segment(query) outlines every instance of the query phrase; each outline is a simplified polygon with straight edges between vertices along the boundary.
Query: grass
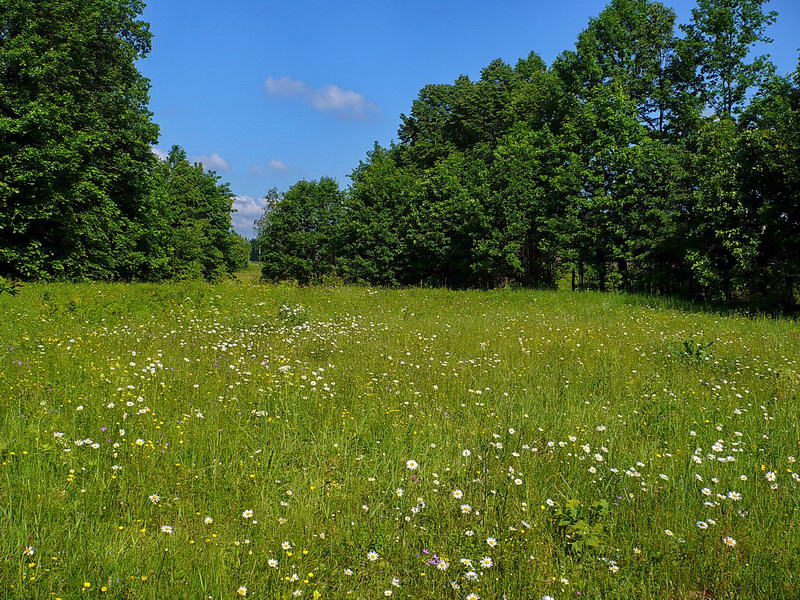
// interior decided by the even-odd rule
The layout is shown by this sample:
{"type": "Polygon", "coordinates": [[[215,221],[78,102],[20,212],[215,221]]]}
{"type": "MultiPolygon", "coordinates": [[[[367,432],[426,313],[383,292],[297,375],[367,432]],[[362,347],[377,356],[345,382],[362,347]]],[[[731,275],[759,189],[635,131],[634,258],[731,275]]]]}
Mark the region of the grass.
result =
{"type": "Polygon", "coordinates": [[[800,330],[794,321],[683,311],[620,295],[524,291],[454,292],[441,290],[303,289],[238,282],[222,284],[123,285],[77,284],[29,285],[17,296],[0,296],[0,529],[0,597],[16,599],[91,598],[285,598],[534,599],[607,599],[800,598],[800,508],[797,479],[800,330]]]}

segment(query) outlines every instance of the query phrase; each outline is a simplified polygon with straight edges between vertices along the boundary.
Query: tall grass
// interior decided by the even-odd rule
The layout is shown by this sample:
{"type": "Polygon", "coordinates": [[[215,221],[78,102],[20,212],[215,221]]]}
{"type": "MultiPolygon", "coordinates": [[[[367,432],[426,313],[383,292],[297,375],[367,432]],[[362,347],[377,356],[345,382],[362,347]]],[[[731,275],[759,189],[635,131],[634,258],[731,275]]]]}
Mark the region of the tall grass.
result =
{"type": "Polygon", "coordinates": [[[0,571],[0,597],[7,598],[281,598],[538,599],[609,599],[800,598],[797,473],[800,330],[793,321],[680,310],[618,295],[518,291],[454,292],[438,290],[306,289],[260,286],[243,282],[218,285],[30,285],[16,297],[0,297],[0,571]]]}

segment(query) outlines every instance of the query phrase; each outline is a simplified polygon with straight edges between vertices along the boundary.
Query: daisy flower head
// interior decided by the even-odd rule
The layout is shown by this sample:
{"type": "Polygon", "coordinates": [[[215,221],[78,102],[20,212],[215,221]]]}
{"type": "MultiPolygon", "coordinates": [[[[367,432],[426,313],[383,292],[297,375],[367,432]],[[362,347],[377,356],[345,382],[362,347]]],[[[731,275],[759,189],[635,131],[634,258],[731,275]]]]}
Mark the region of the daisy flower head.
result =
{"type": "Polygon", "coordinates": [[[729,536],[727,536],[723,538],[723,543],[729,547],[734,547],[737,543],[737,541],[733,538],[729,536]]]}
{"type": "Polygon", "coordinates": [[[416,460],[411,459],[406,461],[406,467],[410,470],[416,470],[419,466],[419,465],[416,460]]]}
{"type": "Polygon", "coordinates": [[[492,537],[487,537],[486,542],[488,546],[492,548],[496,547],[498,542],[497,542],[496,538],[492,537]]]}
{"type": "Polygon", "coordinates": [[[453,498],[458,499],[459,499],[463,498],[464,494],[462,490],[460,489],[454,489],[452,493],[453,498]]]}
{"type": "Polygon", "coordinates": [[[247,519],[251,519],[254,515],[254,511],[249,509],[243,511],[241,517],[247,519]]]}
{"type": "Polygon", "coordinates": [[[367,558],[368,560],[373,562],[378,560],[379,556],[377,552],[375,551],[369,551],[367,554],[367,558]]]}
{"type": "Polygon", "coordinates": [[[491,568],[494,564],[492,558],[487,556],[488,557],[483,557],[480,561],[480,567],[486,569],[491,568]]]}
{"type": "Polygon", "coordinates": [[[468,457],[471,455],[471,451],[468,449],[464,449],[461,453],[463,457],[468,457]]]}
{"type": "Polygon", "coordinates": [[[162,533],[169,534],[173,534],[174,530],[173,526],[167,525],[162,525],[160,529],[162,533]]]}
{"type": "Polygon", "coordinates": [[[478,594],[474,593],[469,593],[465,598],[465,600],[479,600],[480,598],[480,596],[478,594]]]}
{"type": "Polygon", "coordinates": [[[237,594],[240,596],[247,596],[248,592],[248,588],[245,586],[240,586],[237,590],[237,594]]]}
{"type": "Polygon", "coordinates": [[[34,547],[29,545],[23,548],[23,555],[26,556],[32,556],[34,555],[36,551],[34,547]]]}
{"type": "Polygon", "coordinates": [[[281,548],[284,550],[289,550],[292,548],[292,544],[288,541],[285,541],[281,543],[281,548]]]}
{"type": "Polygon", "coordinates": [[[470,505],[466,504],[461,504],[460,509],[463,514],[467,514],[471,512],[472,512],[472,508],[470,505]]]}

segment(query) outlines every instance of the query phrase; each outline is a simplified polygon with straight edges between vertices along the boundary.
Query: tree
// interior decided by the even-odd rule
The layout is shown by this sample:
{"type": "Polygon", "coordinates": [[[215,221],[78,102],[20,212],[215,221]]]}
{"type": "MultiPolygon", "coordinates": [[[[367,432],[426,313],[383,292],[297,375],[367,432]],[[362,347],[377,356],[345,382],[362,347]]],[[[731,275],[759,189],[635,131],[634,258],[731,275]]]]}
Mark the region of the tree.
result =
{"type": "Polygon", "coordinates": [[[743,202],[751,212],[757,214],[759,243],[756,267],[750,280],[752,293],[764,295],[772,293],[780,302],[792,307],[797,301],[797,287],[800,283],[800,193],[800,64],[790,77],[776,77],[765,85],[743,116],[743,131],[740,137],[740,150],[743,202]]]}
{"type": "Polygon", "coordinates": [[[234,197],[228,184],[219,182],[219,177],[212,171],[206,171],[201,164],[191,164],[187,159],[186,152],[178,146],[173,146],[165,160],[159,162],[155,172],[153,185],[157,216],[155,220],[159,225],[153,232],[153,242],[163,257],[160,270],[152,278],[184,279],[203,278],[213,281],[221,279],[237,269],[238,251],[231,237],[231,209],[234,197]]]}
{"type": "Polygon", "coordinates": [[[352,185],[346,197],[341,230],[341,251],[337,263],[342,275],[352,281],[393,285],[412,280],[409,249],[409,232],[412,207],[416,203],[418,183],[417,171],[412,167],[403,166],[402,148],[396,147],[386,149],[377,144],[351,175],[352,185]]]}
{"type": "Polygon", "coordinates": [[[153,209],[148,184],[155,161],[150,149],[159,133],[147,108],[149,83],[136,69],[135,62],[149,53],[151,38],[147,24],[137,19],[145,4],[140,0],[3,0],[0,12],[0,239],[0,274],[22,277],[97,279],[131,278],[151,268],[148,241],[153,209]]]}
{"type": "Polygon", "coordinates": [[[581,96],[598,86],[616,85],[636,104],[640,120],[651,129],[661,132],[665,129],[668,116],[668,101],[673,89],[669,68],[673,59],[675,12],[660,2],[649,0],[612,0],[599,16],[591,20],[586,30],[580,34],[575,51],[565,52],[555,63],[556,71],[574,93],[581,96]]]}
{"type": "Polygon", "coordinates": [[[721,117],[737,114],[742,110],[749,90],[754,86],[763,83],[775,69],[766,56],[758,56],[748,62],[747,58],[754,45],[759,42],[766,43],[773,41],[765,35],[766,28],[774,22],[777,16],[776,11],[764,12],[763,7],[769,0],[697,0],[697,7],[692,10],[691,23],[680,26],[686,36],[682,44],[683,60],[697,70],[697,90],[704,101],[721,117]]]}
{"type": "Polygon", "coordinates": [[[301,284],[307,284],[325,275],[334,273],[339,245],[343,195],[335,180],[325,177],[317,181],[300,181],[291,187],[285,194],[281,195],[275,190],[271,190],[266,197],[267,202],[264,215],[257,223],[261,254],[263,278],[269,281],[294,280],[301,284]]]}

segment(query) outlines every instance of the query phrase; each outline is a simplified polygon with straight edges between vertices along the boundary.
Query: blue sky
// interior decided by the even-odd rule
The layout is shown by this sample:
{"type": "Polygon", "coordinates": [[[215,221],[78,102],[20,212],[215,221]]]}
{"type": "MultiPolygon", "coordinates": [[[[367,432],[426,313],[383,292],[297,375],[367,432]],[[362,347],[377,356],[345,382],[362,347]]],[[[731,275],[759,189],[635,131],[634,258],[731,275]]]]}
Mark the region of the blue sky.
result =
{"type": "MultiPolygon", "coordinates": [[[[503,0],[496,2],[469,0],[348,0],[336,2],[317,0],[233,0],[222,5],[216,0],[152,0],[144,16],[154,32],[153,52],[139,67],[152,82],[151,107],[161,128],[159,151],[179,143],[192,158],[216,170],[238,195],[234,225],[239,232],[252,237],[252,221],[261,214],[263,194],[272,186],[284,190],[299,179],[330,175],[346,186],[349,174],[376,140],[384,144],[395,138],[400,113],[407,112],[422,85],[453,81],[460,73],[477,77],[482,67],[497,57],[512,62],[534,50],[549,63],[562,50],[570,48],[590,17],[596,15],[607,2],[603,0],[503,0]]],[[[782,74],[795,68],[800,42],[800,0],[773,0],[768,6],[781,14],[769,33],[776,41],[767,49],[782,74]]],[[[665,0],[685,22],[695,0],[665,0]]]]}

